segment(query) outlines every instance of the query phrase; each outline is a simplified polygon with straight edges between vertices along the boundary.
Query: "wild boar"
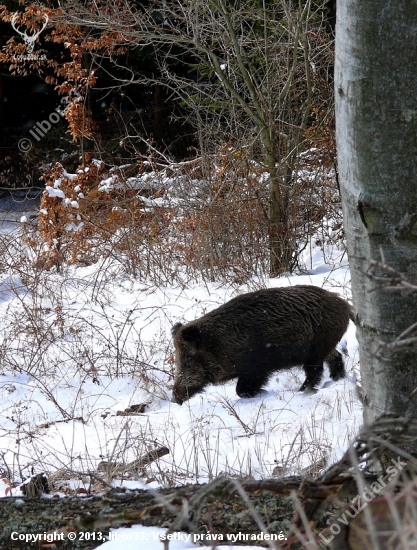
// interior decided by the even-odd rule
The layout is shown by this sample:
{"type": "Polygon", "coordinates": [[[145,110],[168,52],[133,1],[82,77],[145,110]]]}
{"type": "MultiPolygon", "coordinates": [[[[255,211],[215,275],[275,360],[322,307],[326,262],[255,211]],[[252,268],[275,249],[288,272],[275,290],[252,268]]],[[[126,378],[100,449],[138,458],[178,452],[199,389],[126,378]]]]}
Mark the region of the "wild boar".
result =
{"type": "Polygon", "coordinates": [[[177,323],[172,328],[175,349],[176,369],[172,401],[180,404],[200,392],[209,384],[221,384],[237,377],[236,393],[240,397],[252,397],[259,393],[273,373],[296,366],[302,366],[307,376],[299,391],[309,389],[315,391],[322,377],[324,360],[328,360],[331,376],[335,381],[345,376],[345,371],[342,356],[335,348],[347,329],[349,319],[353,320],[353,313],[350,305],[336,294],[314,286],[301,285],[292,287],[264,289],[241,295],[199,318],[184,325],[177,323]]]}

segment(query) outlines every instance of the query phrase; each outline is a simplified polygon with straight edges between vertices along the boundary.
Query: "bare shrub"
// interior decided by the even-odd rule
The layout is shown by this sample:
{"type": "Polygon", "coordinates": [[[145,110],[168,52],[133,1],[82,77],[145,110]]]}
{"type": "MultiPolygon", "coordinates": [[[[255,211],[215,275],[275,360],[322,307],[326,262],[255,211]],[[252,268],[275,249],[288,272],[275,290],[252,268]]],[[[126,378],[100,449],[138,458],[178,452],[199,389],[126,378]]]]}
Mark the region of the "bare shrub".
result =
{"type": "MultiPolygon", "coordinates": [[[[40,205],[38,233],[28,230],[26,242],[30,247],[38,268],[62,270],[64,265],[79,264],[88,265],[107,258],[109,265],[118,265],[120,270],[137,279],[151,281],[156,284],[181,283],[191,279],[220,280],[243,284],[256,275],[261,278],[269,276],[268,214],[269,188],[267,171],[244,148],[236,149],[229,145],[224,145],[209,159],[178,163],[139,162],[126,168],[106,170],[103,163],[94,161],[70,174],[58,163],[43,176],[47,185],[40,205]]],[[[317,234],[316,244],[321,246],[330,240],[340,243],[343,238],[340,205],[333,166],[327,150],[313,149],[299,157],[292,176],[294,182],[288,193],[287,217],[291,221],[286,239],[300,251],[310,243],[312,235],[317,234]]],[[[294,254],[290,269],[304,268],[298,254],[294,254]]]]}

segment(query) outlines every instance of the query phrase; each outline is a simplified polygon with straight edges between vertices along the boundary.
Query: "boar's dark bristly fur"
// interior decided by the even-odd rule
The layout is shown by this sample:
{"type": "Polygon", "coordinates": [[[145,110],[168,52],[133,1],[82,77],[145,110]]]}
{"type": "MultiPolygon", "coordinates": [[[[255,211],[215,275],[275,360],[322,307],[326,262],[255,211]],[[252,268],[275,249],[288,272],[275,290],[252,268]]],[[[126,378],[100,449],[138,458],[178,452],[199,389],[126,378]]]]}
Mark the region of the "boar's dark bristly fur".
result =
{"type": "Polygon", "coordinates": [[[350,305],[336,294],[314,286],[302,285],[292,287],[265,289],[241,295],[196,320],[184,325],[177,323],[172,327],[176,356],[176,372],[172,400],[180,404],[202,390],[209,384],[221,384],[237,377],[236,393],[241,397],[252,397],[259,393],[262,387],[273,373],[296,366],[303,366],[306,378],[299,391],[307,389],[314,390],[321,380],[324,360],[328,360],[331,378],[337,380],[345,375],[342,356],[335,348],[347,329],[349,321],[353,316],[350,305]]]}

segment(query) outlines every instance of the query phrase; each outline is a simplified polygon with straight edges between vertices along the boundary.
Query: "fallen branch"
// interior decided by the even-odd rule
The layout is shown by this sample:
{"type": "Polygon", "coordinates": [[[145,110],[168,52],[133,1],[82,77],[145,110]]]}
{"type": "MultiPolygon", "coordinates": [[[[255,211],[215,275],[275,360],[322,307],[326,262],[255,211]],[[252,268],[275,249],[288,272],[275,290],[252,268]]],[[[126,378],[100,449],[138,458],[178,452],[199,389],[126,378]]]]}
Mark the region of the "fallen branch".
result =
{"type": "MultiPolygon", "coordinates": [[[[28,497],[11,497],[0,499],[0,548],[28,549],[27,540],[10,540],[18,525],[19,534],[63,532],[59,549],[92,549],[101,544],[112,528],[137,524],[167,528],[169,533],[183,529],[204,544],[210,544],[203,534],[215,534],[224,536],[242,534],[250,538],[236,541],[240,544],[253,544],[254,538],[263,533],[285,536],[287,540],[277,543],[264,539],[256,544],[294,550],[298,548],[320,548],[320,535],[345,507],[358,499],[358,495],[363,488],[383,478],[388,482],[387,460],[392,456],[407,462],[400,474],[403,479],[415,477],[417,462],[414,447],[417,437],[417,421],[387,416],[376,421],[371,427],[360,434],[339,462],[315,479],[307,479],[299,476],[264,480],[239,480],[220,477],[205,485],[191,485],[154,491],[113,489],[103,496],[47,499],[28,497]],[[369,460],[374,465],[379,464],[380,472],[369,472],[369,460]],[[75,540],[68,540],[68,533],[75,533],[75,540]]],[[[161,447],[123,468],[141,467],[167,452],[166,448],[161,447]]],[[[355,533],[351,526],[363,529],[364,521],[359,515],[345,527],[342,540],[354,540],[355,533]]],[[[394,520],[389,516],[392,503],[384,496],[386,522],[380,522],[381,529],[386,525],[394,525],[394,520]]],[[[391,495],[405,486],[398,475],[391,483],[391,495]]],[[[336,536],[335,548],[356,548],[347,544],[343,547],[336,536]]],[[[415,490],[408,492],[415,498],[415,490]]],[[[34,494],[39,493],[39,483],[34,494]]],[[[377,505],[372,500],[372,510],[377,505]]],[[[361,533],[367,539],[368,533],[361,533]]],[[[385,535],[377,533],[378,538],[385,535]]]]}

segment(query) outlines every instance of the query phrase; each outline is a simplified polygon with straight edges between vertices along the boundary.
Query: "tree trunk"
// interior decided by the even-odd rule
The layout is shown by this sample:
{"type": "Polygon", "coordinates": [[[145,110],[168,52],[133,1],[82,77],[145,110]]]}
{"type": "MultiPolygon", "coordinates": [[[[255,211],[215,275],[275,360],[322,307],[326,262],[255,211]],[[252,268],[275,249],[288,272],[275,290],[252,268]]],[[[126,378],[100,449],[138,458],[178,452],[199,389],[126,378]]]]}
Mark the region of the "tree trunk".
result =
{"type": "MultiPolygon", "coordinates": [[[[2,142],[2,138],[3,120],[3,103],[4,99],[3,88],[3,73],[4,67],[3,69],[3,64],[0,63],[0,143],[2,142]]],[[[1,41],[0,43],[0,48],[1,46],[1,41]]]]}
{"type": "Polygon", "coordinates": [[[273,165],[269,160],[268,164],[269,178],[269,210],[268,214],[269,226],[268,228],[269,238],[270,272],[270,277],[276,277],[281,274],[283,270],[282,259],[282,229],[281,225],[282,209],[281,187],[275,164],[275,158],[273,155],[273,165]]]}
{"type": "Polygon", "coordinates": [[[291,184],[292,170],[288,164],[280,164],[277,168],[276,151],[276,144],[277,138],[271,130],[265,130],[268,137],[263,139],[266,160],[266,164],[269,175],[269,210],[268,214],[269,224],[268,232],[269,236],[270,270],[270,277],[277,277],[286,271],[290,271],[290,264],[293,252],[288,231],[288,210],[287,206],[288,194],[288,190],[291,184]]]}
{"type": "MultiPolygon", "coordinates": [[[[2,131],[3,127],[3,114],[4,92],[4,83],[3,72],[5,72],[4,64],[0,62],[0,144],[2,143],[3,139],[2,131]]],[[[0,51],[6,41],[6,38],[3,33],[5,24],[0,23],[0,33],[1,31],[0,40],[0,51]]]]}
{"type": "Polygon", "coordinates": [[[294,248],[289,229],[288,200],[288,190],[291,186],[292,172],[291,168],[287,165],[281,165],[278,170],[275,166],[270,172],[270,190],[269,213],[270,264],[270,277],[276,277],[285,272],[291,271],[291,262],[294,252],[294,248]]]}
{"type": "Polygon", "coordinates": [[[417,294],[387,290],[393,277],[383,265],[374,265],[371,277],[369,272],[370,260],[385,263],[411,280],[417,281],[417,116],[416,101],[417,79],[417,15],[416,4],[407,0],[392,2],[388,0],[339,0],[337,11],[335,77],[337,142],[340,183],[352,280],[352,289],[359,345],[366,420],[367,424],[385,411],[415,416],[417,412],[417,393],[411,393],[417,386],[417,349],[412,347],[395,353],[382,345],[392,341],[417,320],[417,294]]]}

